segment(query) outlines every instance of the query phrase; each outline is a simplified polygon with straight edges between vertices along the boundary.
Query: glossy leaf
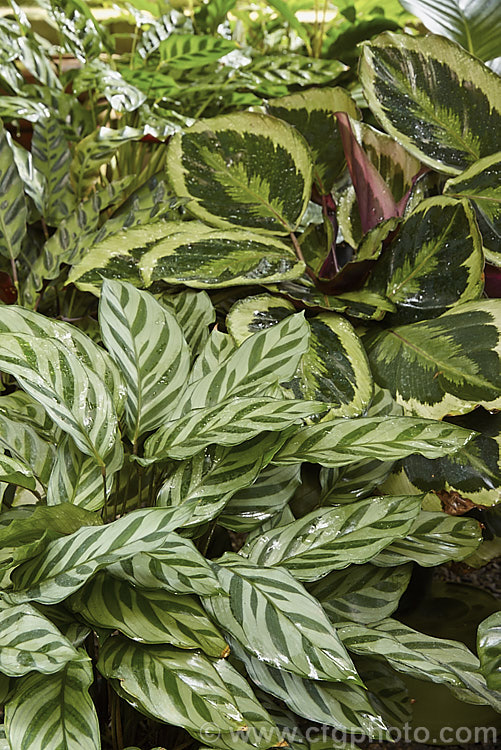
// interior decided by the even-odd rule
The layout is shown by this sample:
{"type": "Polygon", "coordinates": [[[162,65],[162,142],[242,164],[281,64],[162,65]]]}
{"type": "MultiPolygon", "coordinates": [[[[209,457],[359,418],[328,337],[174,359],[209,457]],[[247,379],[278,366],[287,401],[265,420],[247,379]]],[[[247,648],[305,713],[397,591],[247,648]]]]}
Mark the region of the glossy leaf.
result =
{"type": "Polygon", "coordinates": [[[96,58],[109,44],[108,37],[104,27],[96,21],[87,3],[82,0],[63,0],[63,2],[53,3],[48,0],[39,0],[39,4],[46,10],[59,31],[62,46],[77,59],[84,63],[89,59],[96,58]]]}
{"type": "Polygon", "coordinates": [[[87,691],[93,680],[92,668],[90,660],[70,661],[61,671],[51,675],[32,673],[20,679],[5,706],[5,719],[6,733],[10,746],[30,750],[46,750],[49,746],[55,750],[79,750],[84,747],[89,750],[99,750],[101,746],[98,719],[94,705],[87,691]]]}
{"type": "Polygon", "coordinates": [[[111,683],[120,695],[148,715],[165,722],[196,731],[206,724],[224,731],[244,729],[244,720],[224,682],[212,662],[200,652],[185,652],[166,646],[146,646],[137,644],[122,637],[115,636],[108,639],[101,649],[98,669],[111,683]]]}
{"type": "Polygon", "coordinates": [[[318,580],[334,569],[345,568],[352,563],[360,564],[369,561],[393,541],[407,535],[421,509],[421,498],[417,496],[392,497],[388,496],[363,500],[339,507],[316,510],[293,522],[262,533],[260,537],[244,546],[240,553],[252,563],[263,567],[283,565],[299,580],[310,581],[318,580]]]}
{"type": "Polygon", "coordinates": [[[189,369],[189,350],[180,327],[175,317],[161,306],[149,293],[137,290],[132,285],[117,281],[104,280],[99,309],[99,318],[103,341],[120,370],[127,387],[127,396],[125,417],[128,435],[135,446],[144,432],[150,432],[165,422],[177,397],[184,388],[189,369]]]}
{"type": "Polygon", "coordinates": [[[77,95],[90,89],[98,89],[116,112],[132,112],[138,109],[146,100],[146,96],[136,87],[123,78],[121,74],[102,61],[96,59],[81,68],[73,82],[73,90],[77,95]]]}
{"type": "Polygon", "coordinates": [[[24,237],[26,233],[27,209],[23,186],[12,151],[9,145],[3,126],[0,125],[0,254],[14,261],[20,253],[24,237]]]}
{"type": "Polygon", "coordinates": [[[50,226],[56,225],[69,216],[75,208],[75,195],[70,179],[70,172],[71,152],[62,126],[56,117],[40,118],[34,127],[32,144],[33,166],[45,179],[42,210],[44,218],[50,226]]]}
{"type": "Polygon", "coordinates": [[[4,454],[0,454],[0,481],[17,485],[32,490],[36,488],[36,481],[32,471],[23,461],[4,454]]]}
{"type": "Polygon", "coordinates": [[[422,22],[432,33],[446,37],[460,44],[471,53],[482,60],[487,60],[499,56],[499,34],[501,30],[501,9],[496,0],[453,0],[443,0],[439,3],[428,0],[402,0],[403,7],[411,13],[419,18],[422,22]]]}
{"type": "Polygon", "coordinates": [[[501,155],[497,154],[480,159],[456,178],[448,180],[444,188],[444,193],[455,198],[467,198],[474,207],[485,250],[486,259],[497,266],[501,265],[501,258],[499,250],[501,238],[501,155]]]}
{"type": "MultiPolygon", "coordinates": [[[[54,459],[54,445],[48,436],[42,436],[39,429],[29,423],[27,415],[15,414],[13,408],[15,401],[11,395],[0,397],[0,448],[9,451],[12,460],[20,461],[24,464],[23,475],[27,472],[32,473],[43,486],[47,484],[51,472],[54,459]]],[[[3,460],[8,458],[4,455],[3,460]]],[[[26,479],[30,481],[27,474],[26,479]]]]}
{"type": "Polygon", "coordinates": [[[380,460],[397,460],[413,453],[418,453],[431,458],[449,454],[465,445],[473,434],[450,424],[436,421],[407,417],[393,417],[389,419],[378,417],[367,417],[351,420],[334,420],[306,427],[289,439],[273,459],[276,464],[289,464],[304,461],[315,462],[328,467],[344,466],[365,458],[376,458],[380,460]]]}
{"type": "Polygon", "coordinates": [[[348,567],[344,570],[335,570],[309,588],[311,594],[318,599],[326,613],[333,622],[348,619],[357,623],[368,624],[377,622],[391,615],[396,610],[400,598],[408,586],[412,570],[412,565],[402,565],[394,569],[380,568],[367,564],[348,567]]]}
{"type": "Polygon", "coordinates": [[[439,512],[421,511],[412,528],[407,536],[394,542],[373,559],[373,563],[377,565],[388,566],[400,565],[409,561],[414,561],[424,567],[434,566],[454,560],[463,560],[473,553],[482,541],[481,529],[477,521],[472,518],[463,518],[452,516],[439,512]]]}
{"type": "Polygon", "coordinates": [[[59,671],[70,661],[81,660],[81,656],[72,645],[47,618],[32,606],[28,604],[13,606],[3,605],[0,609],[0,671],[4,674],[14,677],[19,677],[33,671],[40,672],[48,674],[59,671]]]}
{"type": "Polygon", "coordinates": [[[249,652],[267,664],[284,669],[302,677],[337,681],[341,680],[356,684],[360,682],[352,663],[340,644],[321,607],[287,571],[279,568],[271,570],[252,565],[237,555],[227,553],[213,566],[226,594],[204,598],[204,605],[215,621],[249,652]]]}
{"type": "Polygon", "coordinates": [[[495,694],[488,690],[484,679],[479,671],[479,661],[463,644],[455,641],[437,638],[418,632],[395,620],[389,618],[376,625],[369,627],[352,623],[339,623],[337,627],[340,636],[348,649],[358,654],[378,655],[387,660],[394,669],[415,677],[447,686],[460,698],[468,702],[484,704],[490,703],[499,708],[501,701],[495,694]]]}
{"type": "Polygon", "coordinates": [[[435,317],[453,306],[479,298],[483,291],[483,273],[484,259],[482,249],[482,239],[477,227],[474,213],[466,201],[461,202],[444,197],[425,200],[409,215],[401,225],[396,237],[377,262],[368,282],[369,288],[386,295],[388,299],[396,305],[397,311],[391,317],[392,323],[412,322],[418,320],[435,317]]]}
{"type": "Polygon", "coordinates": [[[137,553],[154,551],[164,540],[167,534],[183,522],[190,513],[189,507],[169,509],[151,508],[134,511],[114,522],[99,528],[84,527],[72,534],[49,544],[43,555],[17,568],[12,577],[14,589],[8,592],[9,601],[14,604],[33,600],[41,603],[52,604],[61,601],[78,589],[97,571],[113,563],[132,556],[137,553]]]}
{"type": "Polygon", "coordinates": [[[387,388],[398,403],[421,416],[439,418],[449,414],[463,414],[482,404],[491,409],[501,405],[499,394],[501,383],[499,356],[500,347],[499,318],[501,311],[501,303],[497,300],[483,300],[476,302],[469,302],[451,309],[437,318],[389,329],[378,335],[366,339],[369,358],[375,380],[382,387],[387,388]]]}
{"type": "Polygon", "coordinates": [[[312,89],[269,101],[266,108],[270,114],[293,125],[303,135],[311,149],[314,161],[314,179],[321,193],[326,195],[331,191],[336,179],[340,177],[345,164],[343,149],[333,114],[337,112],[345,112],[356,119],[360,116],[356,104],[343,88],[324,88],[320,89],[312,89]]]}
{"type": "Polygon", "coordinates": [[[434,169],[454,174],[460,172],[480,158],[501,151],[501,79],[477,59],[445,38],[434,35],[422,38],[384,33],[365,47],[362,56],[360,73],[365,95],[371,109],[386,130],[423,162],[434,169]],[[470,117],[472,110],[476,112],[475,118],[470,117]]]}
{"type": "Polygon", "coordinates": [[[33,336],[2,333],[0,337],[0,368],[16,377],[25,391],[41,402],[47,412],[62,429],[69,434],[84,453],[94,457],[97,463],[104,468],[106,459],[115,444],[117,428],[117,418],[112,399],[103,382],[93,371],[83,366],[77,357],[67,348],[54,339],[44,339],[33,336]]]}
{"type": "Polygon", "coordinates": [[[497,691],[501,690],[501,612],[497,612],[486,619],[480,624],[478,631],[478,650],[483,672],[486,678],[488,687],[497,691]]]}
{"type": "Polygon", "coordinates": [[[159,297],[159,302],[174,314],[183,333],[185,339],[191,350],[192,359],[196,357],[203,349],[209,336],[209,326],[215,321],[216,313],[209,296],[206,292],[184,291],[176,294],[165,294],[159,297]]]}
{"type": "Polygon", "coordinates": [[[115,577],[125,580],[138,587],[148,589],[157,589],[170,591],[180,594],[189,594],[193,593],[202,596],[209,596],[222,591],[221,586],[209,563],[194,546],[193,542],[172,532],[166,534],[161,549],[157,549],[148,554],[142,552],[107,567],[108,571],[115,577]]]}
{"type": "Polygon", "coordinates": [[[170,143],[167,158],[167,170],[177,196],[190,196],[189,209],[198,218],[220,227],[236,226],[279,234],[287,234],[296,228],[310,198],[312,174],[312,165],[306,143],[296,130],[279,120],[255,113],[246,112],[201,121],[182,134],[176,134],[170,143]]]}
{"type": "Polygon", "coordinates": [[[94,627],[118,630],[136,642],[152,644],[169,644],[182,649],[200,649],[210,656],[219,657],[227,655],[228,648],[223,638],[208,619],[200,605],[195,598],[166,592],[160,589],[152,590],[141,590],[123,580],[117,579],[101,571],[81,589],[69,599],[69,605],[72,611],[77,613],[94,627]]]}

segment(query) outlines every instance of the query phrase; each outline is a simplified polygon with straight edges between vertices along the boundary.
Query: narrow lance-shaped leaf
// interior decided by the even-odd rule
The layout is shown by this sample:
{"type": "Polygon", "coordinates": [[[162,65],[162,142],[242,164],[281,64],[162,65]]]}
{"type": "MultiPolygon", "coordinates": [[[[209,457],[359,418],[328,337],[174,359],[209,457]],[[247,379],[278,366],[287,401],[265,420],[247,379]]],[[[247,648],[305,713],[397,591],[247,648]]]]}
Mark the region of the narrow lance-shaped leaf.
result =
{"type": "Polygon", "coordinates": [[[3,126],[0,123],[0,254],[14,261],[20,253],[23,240],[26,233],[27,209],[24,192],[24,187],[17,168],[13,153],[9,145],[3,126]]]}
{"type": "Polygon", "coordinates": [[[501,612],[497,612],[486,619],[480,624],[478,631],[478,649],[483,673],[485,675],[488,687],[494,690],[501,691],[501,612]]]}
{"type": "Polygon", "coordinates": [[[203,598],[204,605],[215,621],[248,651],[266,663],[286,670],[303,677],[337,681],[341,680],[360,684],[355,668],[344,650],[320,605],[288,572],[280,568],[272,570],[250,564],[238,555],[227,553],[218,562],[213,564],[219,579],[227,594],[203,598]]]}
{"type": "Polygon", "coordinates": [[[213,63],[236,48],[235,42],[217,36],[186,34],[172,34],[159,45],[160,65],[168,69],[181,70],[186,69],[190,70],[213,63]]]}
{"type": "Polygon", "coordinates": [[[208,619],[201,606],[194,597],[184,596],[160,590],[142,590],[101,571],[81,589],[69,599],[69,607],[93,626],[119,631],[138,642],[154,644],[170,644],[182,649],[200,649],[210,656],[221,657],[228,655],[228,647],[221,635],[208,619]]]}
{"type": "Polygon", "coordinates": [[[52,623],[30,604],[10,606],[3,605],[0,610],[0,671],[10,676],[18,677],[34,671],[48,674],[59,671],[70,661],[82,661],[82,656],[52,623]]]}
{"type": "Polygon", "coordinates": [[[114,636],[106,640],[100,652],[98,669],[121,696],[148,715],[165,722],[196,731],[207,724],[220,730],[229,731],[245,728],[244,720],[230,693],[211,660],[200,652],[185,652],[166,646],[146,646],[137,644],[122,637],[114,636]]]}
{"type": "Polygon", "coordinates": [[[182,134],[176,134],[170,143],[167,155],[167,168],[170,180],[177,195],[191,197],[188,208],[195,216],[216,226],[225,227],[233,225],[276,234],[287,234],[296,228],[310,198],[312,175],[312,165],[307,145],[299,133],[284,122],[261,114],[245,112],[200,121],[182,134]]]}
{"type": "Polygon", "coordinates": [[[34,600],[46,604],[52,604],[61,601],[78,589],[97,571],[115,562],[131,557],[139,552],[152,552],[163,543],[167,533],[183,523],[192,511],[189,505],[179,508],[167,509],[153,508],[137,510],[110,524],[99,528],[84,527],[70,535],[52,542],[45,551],[44,555],[33,559],[15,570],[12,577],[13,587],[8,594],[8,600],[15,604],[34,600]]]}
{"type": "Polygon", "coordinates": [[[474,57],[450,41],[440,36],[415,37],[386,33],[379,36],[363,49],[360,72],[365,95],[371,109],[384,128],[412,153],[432,168],[452,174],[460,172],[480,158],[501,151],[501,79],[474,57]]]}
{"type": "Polygon", "coordinates": [[[61,671],[51,675],[32,673],[20,679],[5,706],[5,718],[6,734],[11,747],[22,748],[26,750],[45,750],[49,747],[59,750],[100,750],[101,744],[97,713],[88,692],[93,679],[91,663],[83,650],[81,661],[71,661],[61,671]]]}
{"type": "Polygon", "coordinates": [[[69,216],[75,207],[75,195],[70,179],[70,164],[72,156],[65,135],[63,128],[56,116],[49,118],[40,118],[34,127],[32,145],[33,165],[45,178],[43,201],[43,215],[46,222],[51,226],[58,224],[65,218],[69,216]]]}
{"type": "Polygon", "coordinates": [[[209,326],[215,321],[216,313],[209,296],[206,292],[185,291],[175,294],[164,294],[158,297],[159,302],[174,314],[182,330],[184,337],[190,348],[192,360],[201,352],[209,336],[209,326]]]}
{"type": "Polygon", "coordinates": [[[32,471],[28,465],[23,461],[11,456],[0,454],[0,481],[5,482],[29,489],[34,490],[36,486],[36,481],[32,471]]]}
{"type": "Polygon", "coordinates": [[[370,560],[393,541],[407,534],[420,510],[421,496],[410,496],[396,497],[386,496],[364,500],[338,507],[316,510],[293,522],[265,532],[242,548],[240,554],[254,564],[267,567],[283,565],[299,580],[311,581],[319,579],[334,569],[344,568],[353,563],[360,564],[370,560]]]}
{"type": "Polygon", "coordinates": [[[132,285],[122,282],[105,280],[103,286],[99,309],[99,317],[103,340],[122,373],[127,386],[126,421],[128,435],[135,446],[142,434],[153,430],[165,422],[177,397],[185,386],[189,368],[189,350],[176,318],[159,304],[151,294],[135,289],[132,285]]]}
{"type": "Polygon", "coordinates": [[[274,458],[276,464],[289,464],[301,461],[312,461],[328,467],[344,466],[364,458],[375,458],[381,460],[397,460],[413,453],[418,453],[431,458],[449,454],[465,445],[472,438],[473,433],[448,423],[410,417],[393,417],[389,419],[380,417],[364,417],[351,420],[334,420],[306,427],[287,441],[274,458]]]}

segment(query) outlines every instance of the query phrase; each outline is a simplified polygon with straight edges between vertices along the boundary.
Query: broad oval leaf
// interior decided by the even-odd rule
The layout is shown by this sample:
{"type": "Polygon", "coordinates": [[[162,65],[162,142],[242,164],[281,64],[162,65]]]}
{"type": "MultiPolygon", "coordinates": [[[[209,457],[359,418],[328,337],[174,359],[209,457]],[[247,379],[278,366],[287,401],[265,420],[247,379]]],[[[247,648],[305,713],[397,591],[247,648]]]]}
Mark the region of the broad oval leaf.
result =
{"type": "Polygon", "coordinates": [[[399,604],[399,600],[409,584],[412,568],[410,564],[400,566],[393,569],[376,567],[370,564],[350,566],[344,570],[335,570],[309,588],[311,594],[318,599],[329,618],[334,622],[346,619],[365,624],[377,622],[393,614],[399,604]]]}
{"type": "Polygon", "coordinates": [[[489,688],[499,691],[501,690],[501,612],[496,612],[481,623],[478,629],[478,650],[482,668],[484,674],[489,688]]]}
{"type": "Polygon", "coordinates": [[[314,581],[319,579],[336,569],[345,568],[352,563],[359,564],[369,561],[395,540],[405,536],[410,530],[421,509],[421,496],[385,496],[372,498],[341,506],[316,510],[291,523],[268,530],[242,548],[240,554],[253,564],[266,567],[283,565],[300,581],[314,581]]]}
{"type": "Polygon", "coordinates": [[[189,505],[169,509],[151,508],[134,511],[112,523],[98,528],[83,527],[70,535],[49,544],[43,555],[32,560],[17,568],[12,575],[13,587],[5,596],[12,604],[35,600],[48,605],[61,601],[78,589],[97,571],[113,563],[132,556],[140,552],[152,552],[163,543],[167,534],[185,521],[192,511],[189,505]]]}
{"type": "Polygon", "coordinates": [[[365,458],[374,458],[384,461],[400,459],[413,453],[419,453],[432,459],[459,449],[471,439],[474,433],[444,422],[408,417],[394,417],[387,419],[380,417],[365,417],[351,420],[341,419],[305,427],[286,442],[274,457],[274,464],[288,464],[308,461],[330,467],[344,466],[365,458]]]}
{"type": "Polygon", "coordinates": [[[237,707],[233,698],[212,661],[200,652],[185,652],[166,646],[146,646],[137,644],[121,636],[114,636],[107,639],[100,652],[98,669],[110,682],[120,695],[148,715],[165,722],[196,731],[208,724],[218,730],[228,731],[246,728],[243,717],[237,707]]]}
{"type": "Polygon", "coordinates": [[[462,414],[470,411],[478,405],[483,405],[490,409],[501,407],[501,373],[500,364],[501,342],[501,300],[483,300],[469,302],[451,309],[438,318],[396,327],[366,338],[368,352],[373,374],[377,383],[390,391],[394,399],[406,409],[424,417],[441,418],[448,414],[462,414]]]}
{"type": "Polygon", "coordinates": [[[338,130],[333,116],[335,112],[344,111],[356,120],[361,116],[354,101],[343,88],[330,88],[312,89],[269,101],[266,107],[270,114],[287,122],[297,128],[304,137],[310,147],[314,161],[314,178],[317,186],[322,194],[327,195],[332,190],[335,180],[340,177],[345,165],[344,153],[338,130]]]}
{"type": "Polygon", "coordinates": [[[103,341],[120,370],[127,387],[127,396],[125,417],[128,435],[135,446],[142,435],[155,429],[165,422],[177,397],[184,388],[189,370],[189,349],[176,318],[158,303],[151,294],[135,289],[132,285],[118,281],[104,280],[99,309],[99,318],[103,341]]]}
{"type": "Polygon", "coordinates": [[[55,674],[49,675],[34,673],[20,679],[5,706],[5,718],[6,734],[11,747],[20,748],[24,750],[45,750],[49,747],[59,750],[100,750],[101,746],[98,718],[94,705],[87,691],[93,680],[92,666],[90,660],[83,658],[87,655],[83,650],[80,661],[69,662],[63,669],[55,674]]]}
{"type": "Polygon", "coordinates": [[[147,590],[138,588],[123,580],[119,580],[101,571],[67,601],[72,611],[76,612],[94,627],[118,630],[137,642],[153,644],[169,644],[182,649],[200,649],[210,656],[223,658],[228,652],[228,646],[213,624],[209,621],[202,608],[195,598],[167,592],[160,589],[147,590]]]}
{"type": "Polygon", "coordinates": [[[4,605],[0,606],[0,672],[10,676],[19,677],[33,671],[49,674],[59,671],[70,661],[81,660],[81,656],[66,637],[59,631],[57,627],[34,607],[28,604],[10,606],[4,605]]]}
{"type": "Polygon", "coordinates": [[[216,226],[226,227],[234,225],[276,234],[286,234],[296,229],[310,197],[312,178],[312,162],[307,145],[297,130],[278,119],[255,113],[246,112],[222,116],[199,122],[183,133],[176,134],[169,145],[166,164],[170,180],[177,195],[190,198],[188,208],[195,216],[216,226]]]}
{"type": "Polygon", "coordinates": [[[384,128],[412,153],[432,168],[452,174],[460,172],[478,159],[501,150],[501,79],[477,59],[449,40],[439,36],[415,37],[385,33],[373,40],[363,51],[360,73],[365,95],[371,109],[384,128]]]}
{"type": "Polygon", "coordinates": [[[423,201],[401,224],[396,237],[377,261],[367,283],[370,290],[384,294],[398,309],[389,316],[392,324],[410,322],[439,315],[452,306],[480,298],[483,291],[483,276],[484,258],[482,250],[482,239],[477,226],[474,213],[466,201],[458,201],[443,196],[423,201]]]}
{"type": "Polygon", "coordinates": [[[444,194],[457,198],[467,198],[474,206],[479,227],[482,237],[486,258],[491,263],[501,266],[501,153],[480,159],[456,178],[448,180],[444,188],[444,194]]]}
{"type": "Polygon", "coordinates": [[[288,572],[280,568],[264,569],[249,563],[240,556],[228,552],[216,563],[212,563],[226,594],[203,598],[204,605],[220,627],[238,641],[241,646],[267,664],[289,671],[302,677],[336,681],[344,681],[360,684],[359,678],[351,661],[340,644],[336,634],[319,604],[288,572]]]}
{"type": "Polygon", "coordinates": [[[0,333],[0,369],[14,376],[25,391],[40,402],[59,427],[70,435],[83,452],[94,457],[98,464],[103,468],[117,438],[117,416],[111,396],[101,379],[91,370],[83,365],[72,351],[55,339],[44,339],[29,335],[0,333]]]}
{"type": "MultiPolygon", "coordinates": [[[[198,222],[184,222],[177,224],[165,224],[165,236],[152,243],[143,241],[143,247],[148,251],[139,259],[139,269],[146,285],[161,280],[171,284],[182,283],[195,288],[217,288],[243,284],[247,285],[266,284],[294,279],[301,276],[305,267],[288,245],[273,237],[268,237],[243,229],[230,228],[225,230],[208,227],[198,222]]],[[[134,230],[136,237],[141,238],[141,228],[134,230]]],[[[143,252],[136,247],[135,252],[143,252]]],[[[143,234],[148,231],[144,227],[143,234]]]]}

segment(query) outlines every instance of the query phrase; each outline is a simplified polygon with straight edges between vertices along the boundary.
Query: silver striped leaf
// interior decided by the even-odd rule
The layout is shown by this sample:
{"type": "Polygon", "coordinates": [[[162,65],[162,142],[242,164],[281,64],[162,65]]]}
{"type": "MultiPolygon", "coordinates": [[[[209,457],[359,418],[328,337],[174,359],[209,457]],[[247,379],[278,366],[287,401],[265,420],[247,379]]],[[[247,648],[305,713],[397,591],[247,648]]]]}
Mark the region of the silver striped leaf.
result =
{"type": "Polygon", "coordinates": [[[103,469],[117,438],[118,421],[111,395],[94,371],[84,366],[73,352],[55,339],[41,338],[29,335],[0,333],[0,368],[15,377],[26,392],[40,402],[59,427],[73,438],[77,446],[86,454],[92,456],[103,469]]]}
{"type": "Polygon", "coordinates": [[[127,388],[125,417],[128,435],[135,447],[142,435],[157,428],[167,420],[173,405],[185,386],[189,368],[189,349],[176,318],[158,303],[151,294],[136,289],[131,285],[124,282],[104,280],[99,308],[99,319],[103,340],[120,370],[127,388]]]}
{"type": "Polygon", "coordinates": [[[174,294],[162,294],[157,298],[160,303],[174,314],[183,332],[184,337],[191,350],[192,359],[196,358],[204,348],[209,336],[209,327],[215,320],[216,314],[209,295],[203,291],[192,291],[189,290],[174,294]]]}
{"type": "Polygon", "coordinates": [[[11,484],[31,490],[35,490],[36,486],[36,479],[31,468],[27,465],[25,461],[4,454],[0,454],[0,481],[11,484]]]}
{"type": "Polygon", "coordinates": [[[213,328],[203,348],[195,361],[189,377],[189,385],[210,374],[214,370],[218,368],[236,349],[235,343],[230,335],[220,332],[217,328],[213,328]]]}
{"type": "Polygon", "coordinates": [[[27,750],[77,750],[100,750],[101,744],[97,713],[88,692],[89,687],[93,681],[92,664],[83,650],[80,661],[70,661],[61,671],[51,675],[33,673],[19,679],[5,706],[5,726],[9,747],[27,750]]]}
{"type": "Polygon", "coordinates": [[[284,566],[300,581],[316,581],[336,569],[343,569],[352,563],[359,564],[372,559],[383,549],[409,532],[421,508],[421,496],[384,496],[360,500],[354,503],[336,507],[316,510],[293,522],[265,532],[242,548],[240,554],[253,564],[265,567],[284,566]]]}
{"type": "Polygon", "coordinates": [[[501,691],[501,612],[498,611],[481,622],[478,629],[478,651],[481,663],[482,671],[486,678],[487,684],[492,690],[501,691]]]}
{"type": "Polygon", "coordinates": [[[489,690],[479,669],[480,663],[476,656],[461,642],[437,638],[417,631],[395,620],[390,618],[370,627],[353,623],[337,623],[336,628],[345,646],[351,651],[358,654],[383,657],[396,670],[424,680],[446,685],[459,698],[467,702],[486,705],[490,704],[499,711],[501,707],[501,694],[489,690]]]}
{"type": "Polygon", "coordinates": [[[124,580],[140,588],[165,590],[180,594],[196,594],[200,596],[208,596],[223,592],[221,586],[207,559],[201,555],[191,540],[185,538],[174,532],[169,532],[165,537],[162,548],[149,553],[140,552],[132,557],[113,564],[106,568],[114,577],[124,580]]]}
{"type": "Polygon", "coordinates": [[[77,661],[82,660],[82,656],[52,622],[31,605],[25,604],[10,606],[4,604],[0,605],[0,671],[4,674],[14,677],[19,677],[33,671],[47,674],[59,671],[70,661],[77,661]]]}
{"type": "Polygon", "coordinates": [[[223,657],[228,654],[228,646],[213,624],[208,619],[199,603],[194,597],[175,594],[159,589],[148,590],[137,588],[126,581],[120,580],[100,571],[81,589],[70,597],[68,605],[72,611],[77,613],[93,627],[117,630],[137,642],[152,644],[169,644],[182,649],[200,649],[210,656],[223,657]]]}
{"type": "Polygon", "coordinates": [[[451,453],[462,447],[473,437],[474,433],[448,423],[414,417],[366,417],[353,419],[338,419],[306,427],[287,441],[274,458],[274,462],[281,465],[309,461],[329,467],[345,466],[367,458],[376,459],[384,461],[397,460],[413,453],[419,453],[430,458],[434,458],[451,453]]]}
{"type": "Polygon", "coordinates": [[[392,615],[398,606],[400,598],[408,586],[412,570],[412,564],[402,565],[393,569],[376,567],[370,564],[352,565],[343,570],[335,570],[321,580],[309,587],[309,591],[321,604],[328,617],[334,622],[346,619],[359,623],[366,624],[377,622],[392,615]]]}
{"type": "Polygon", "coordinates": [[[482,534],[479,522],[472,518],[463,518],[446,514],[441,512],[421,511],[408,534],[404,537],[395,541],[372,560],[375,565],[384,566],[394,566],[413,561],[424,567],[436,566],[446,562],[463,560],[471,555],[482,542],[482,534]]]}
{"type": "Polygon", "coordinates": [[[410,722],[413,717],[413,707],[412,700],[405,682],[386,662],[382,661],[377,657],[358,657],[356,661],[358,670],[368,690],[369,698],[375,709],[379,710],[388,725],[393,728],[403,728],[406,722],[410,722]]]}
{"type": "MultiPolygon", "coordinates": [[[[150,552],[162,545],[167,534],[186,521],[192,511],[188,504],[181,507],[169,509],[151,508],[134,511],[112,523],[98,528],[84,527],[65,537],[51,542],[42,556],[33,559],[16,569],[12,575],[13,587],[5,596],[12,604],[35,600],[45,604],[58,603],[77,590],[97,571],[113,563],[132,556],[139,552],[150,552]]],[[[72,508],[82,511],[74,506],[62,505],[54,508],[72,508]]]]}
{"type": "Polygon", "coordinates": [[[12,458],[25,464],[31,471],[43,487],[47,485],[54,460],[54,444],[43,438],[39,433],[29,422],[24,420],[22,415],[12,414],[11,408],[16,402],[10,396],[0,398],[0,447],[9,451],[12,458]],[[9,413],[15,418],[10,418],[9,413]]]}
{"type": "Polygon", "coordinates": [[[169,143],[166,165],[170,180],[176,194],[191,199],[187,207],[197,218],[219,227],[236,226],[273,234],[287,234],[296,229],[310,199],[312,179],[312,163],[308,146],[297,130],[280,120],[256,113],[242,112],[200,121],[184,132],[176,134],[169,143]]]}
{"type": "Polygon", "coordinates": [[[249,652],[267,664],[284,669],[301,677],[332,681],[345,681],[355,684],[361,684],[353,664],[341,644],[334,629],[317,601],[285,570],[280,568],[266,569],[251,564],[238,555],[228,552],[217,562],[213,563],[214,569],[226,594],[203,598],[204,606],[219,626],[249,652]]]}
{"type": "Polygon", "coordinates": [[[197,731],[206,724],[216,729],[228,732],[245,728],[245,721],[228,688],[216,669],[214,662],[200,652],[186,652],[167,646],[140,645],[121,636],[113,636],[104,641],[97,667],[103,676],[108,680],[119,695],[149,716],[185,729],[197,731]]]}

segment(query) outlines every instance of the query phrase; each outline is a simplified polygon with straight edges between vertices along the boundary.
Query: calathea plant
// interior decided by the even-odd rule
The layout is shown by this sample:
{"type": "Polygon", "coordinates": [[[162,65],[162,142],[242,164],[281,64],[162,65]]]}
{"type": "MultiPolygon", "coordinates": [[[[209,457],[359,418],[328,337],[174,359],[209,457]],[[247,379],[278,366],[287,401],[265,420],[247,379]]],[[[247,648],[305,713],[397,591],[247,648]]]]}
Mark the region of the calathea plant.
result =
{"type": "MultiPolygon", "coordinates": [[[[453,424],[411,416],[390,416],[387,399],[376,399],[366,417],[339,417],[339,403],[293,397],[280,383],[294,383],[310,343],[310,327],[300,312],[240,342],[212,327],[214,311],[206,292],[184,292],[157,299],[125,282],[104,281],[99,308],[102,348],[75,327],[16,306],[4,307],[0,336],[0,368],[21,386],[0,397],[2,506],[2,596],[0,612],[0,667],[8,748],[100,748],[108,733],[99,729],[103,679],[111,686],[111,728],[114,746],[123,747],[120,734],[133,741],[139,725],[138,714],[119,709],[127,703],[154,721],[181,728],[197,739],[209,725],[204,741],[215,747],[270,747],[284,744],[286,728],[272,699],[255,689],[284,700],[297,715],[341,729],[377,734],[409,714],[405,689],[394,669],[446,684],[466,702],[499,704],[496,692],[488,688],[474,656],[462,644],[421,635],[390,617],[410,578],[409,562],[417,557],[461,558],[481,542],[478,522],[421,510],[421,495],[378,495],[341,504],[332,499],[295,519],[286,506],[299,484],[301,463],[320,464],[325,480],[334,472],[355,470],[366,462],[396,460],[417,452],[430,459],[453,454],[469,443],[473,433],[453,424]],[[224,529],[254,529],[242,551],[211,559],[224,542],[224,529]],[[368,590],[376,596],[376,609],[364,604],[368,590]],[[387,681],[383,697],[376,692],[379,679],[387,681]],[[350,654],[364,656],[357,668],[350,654]]],[[[347,346],[357,347],[366,379],[370,375],[354,331],[345,321],[339,331],[347,346]]]]}

